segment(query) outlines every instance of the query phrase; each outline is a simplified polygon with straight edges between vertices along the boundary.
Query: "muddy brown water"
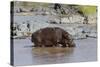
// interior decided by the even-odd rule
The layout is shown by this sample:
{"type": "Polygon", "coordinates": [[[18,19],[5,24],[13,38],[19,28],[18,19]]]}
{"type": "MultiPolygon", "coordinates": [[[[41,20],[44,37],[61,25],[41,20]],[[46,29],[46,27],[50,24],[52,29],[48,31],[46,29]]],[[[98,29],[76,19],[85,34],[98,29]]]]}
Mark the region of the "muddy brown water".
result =
{"type": "Polygon", "coordinates": [[[75,40],[76,46],[77,47],[71,48],[67,48],[69,47],[65,48],[56,47],[48,48],[43,48],[45,47],[41,48],[37,48],[31,47],[33,45],[29,39],[14,39],[14,65],[17,66],[22,65],[20,66],[27,65],[35,65],[46,64],[50,64],[65,63],[80,62],[92,61],[96,61],[97,59],[97,39],[93,38],[89,38],[87,39],[79,40],[75,40]]]}

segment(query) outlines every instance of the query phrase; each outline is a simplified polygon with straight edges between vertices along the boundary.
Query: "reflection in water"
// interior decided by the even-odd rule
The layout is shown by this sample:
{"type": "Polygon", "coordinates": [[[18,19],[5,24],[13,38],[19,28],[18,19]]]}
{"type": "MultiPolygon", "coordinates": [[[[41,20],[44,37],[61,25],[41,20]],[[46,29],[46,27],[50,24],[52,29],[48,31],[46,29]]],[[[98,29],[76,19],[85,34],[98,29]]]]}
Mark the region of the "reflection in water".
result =
{"type": "Polygon", "coordinates": [[[75,49],[71,48],[66,47],[68,48],[56,47],[45,47],[41,48],[37,47],[38,48],[33,48],[32,51],[34,56],[34,54],[37,55],[54,55],[63,54],[61,55],[65,54],[66,56],[66,54],[70,55],[73,51],[75,49]]]}
{"type": "MultiPolygon", "coordinates": [[[[51,47],[45,48],[46,47],[42,48],[34,48],[32,49],[33,61],[35,60],[35,62],[39,64],[43,64],[46,63],[44,64],[49,63],[47,64],[54,63],[59,63],[62,62],[60,61],[65,62],[65,58],[71,56],[69,55],[73,54],[74,48],[70,48],[66,47],[68,48],[55,47],[51,47]]],[[[68,60],[68,59],[67,58],[67,60],[68,60]]]]}
{"type": "Polygon", "coordinates": [[[46,64],[50,64],[65,63],[80,62],[92,61],[96,61],[97,59],[97,39],[93,38],[89,38],[87,39],[79,40],[75,40],[76,46],[77,47],[71,48],[67,48],[69,47],[65,48],[56,47],[50,48],[33,48],[32,45],[33,45],[29,39],[15,39],[14,42],[14,65],[19,65],[17,66],[22,65],[31,65],[46,64]]]}

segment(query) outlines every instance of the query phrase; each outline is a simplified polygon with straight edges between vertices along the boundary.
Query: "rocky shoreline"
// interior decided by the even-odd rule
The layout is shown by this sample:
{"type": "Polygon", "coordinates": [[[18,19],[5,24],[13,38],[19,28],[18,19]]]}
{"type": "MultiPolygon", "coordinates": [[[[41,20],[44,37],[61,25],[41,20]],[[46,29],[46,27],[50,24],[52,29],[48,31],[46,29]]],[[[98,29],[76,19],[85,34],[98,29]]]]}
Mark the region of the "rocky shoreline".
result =
{"type": "Polygon", "coordinates": [[[32,33],[41,28],[50,27],[59,27],[65,30],[71,34],[74,38],[75,39],[83,39],[89,37],[91,37],[96,38],[97,36],[97,16],[95,12],[95,14],[87,15],[87,17],[81,12],[80,12],[78,8],[79,8],[79,6],[71,5],[55,4],[48,4],[44,3],[43,5],[43,3],[39,5],[38,5],[34,3],[19,3],[15,2],[14,11],[13,10],[14,14],[13,30],[12,28],[13,32],[13,38],[30,37],[32,33]],[[27,4],[26,6],[24,5],[27,4]],[[87,22],[88,20],[88,24],[87,22]]]}

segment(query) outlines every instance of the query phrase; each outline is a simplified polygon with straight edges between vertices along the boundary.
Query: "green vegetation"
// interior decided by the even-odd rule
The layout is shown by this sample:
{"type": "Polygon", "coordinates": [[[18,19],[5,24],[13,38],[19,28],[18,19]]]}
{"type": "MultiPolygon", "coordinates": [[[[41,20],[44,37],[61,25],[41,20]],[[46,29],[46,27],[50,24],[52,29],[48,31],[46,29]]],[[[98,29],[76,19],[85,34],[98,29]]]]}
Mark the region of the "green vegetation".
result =
{"type": "Polygon", "coordinates": [[[82,11],[85,15],[96,14],[97,10],[97,7],[95,6],[81,6],[79,7],[80,11],[82,11]]]}
{"type": "MultiPolygon", "coordinates": [[[[66,7],[67,9],[67,7],[76,8],[80,11],[82,12],[86,15],[93,14],[95,14],[97,10],[97,7],[95,6],[81,5],[83,6],[77,5],[70,5],[62,4],[62,7],[66,7]]],[[[18,3],[17,0],[15,4],[18,5],[25,7],[34,7],[32,8],[40,6],[43,7],[47,7],[51,4],[46,3],[42,3],[36,2],[38,3],[32,2],[23,2],[23,1],[18,3]]]]}

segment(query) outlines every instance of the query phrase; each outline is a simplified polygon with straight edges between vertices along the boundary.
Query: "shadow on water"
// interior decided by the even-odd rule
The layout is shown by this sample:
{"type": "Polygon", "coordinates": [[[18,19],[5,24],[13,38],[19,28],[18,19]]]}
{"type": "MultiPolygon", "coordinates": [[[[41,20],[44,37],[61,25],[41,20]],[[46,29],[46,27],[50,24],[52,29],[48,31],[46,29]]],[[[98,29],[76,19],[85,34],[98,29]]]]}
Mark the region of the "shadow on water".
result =
{"type": "MultiPolygon", "coordinates": [[[[66,47],[68,48],[55,47],[51,47],[45,48],[46,47],[42,48],[32,48],[33,61],[37,64],[37,63],[40,64],[44,64],[48,63],[46,64],[50,63],[49,64],[53,63],[57,63],[64,62],[66,61],[66,57],[68,57],[73,54],[74,48],[70,48],[66,47]]],[[[68,62],[68,59],[67,60],[68,62]]]]}

